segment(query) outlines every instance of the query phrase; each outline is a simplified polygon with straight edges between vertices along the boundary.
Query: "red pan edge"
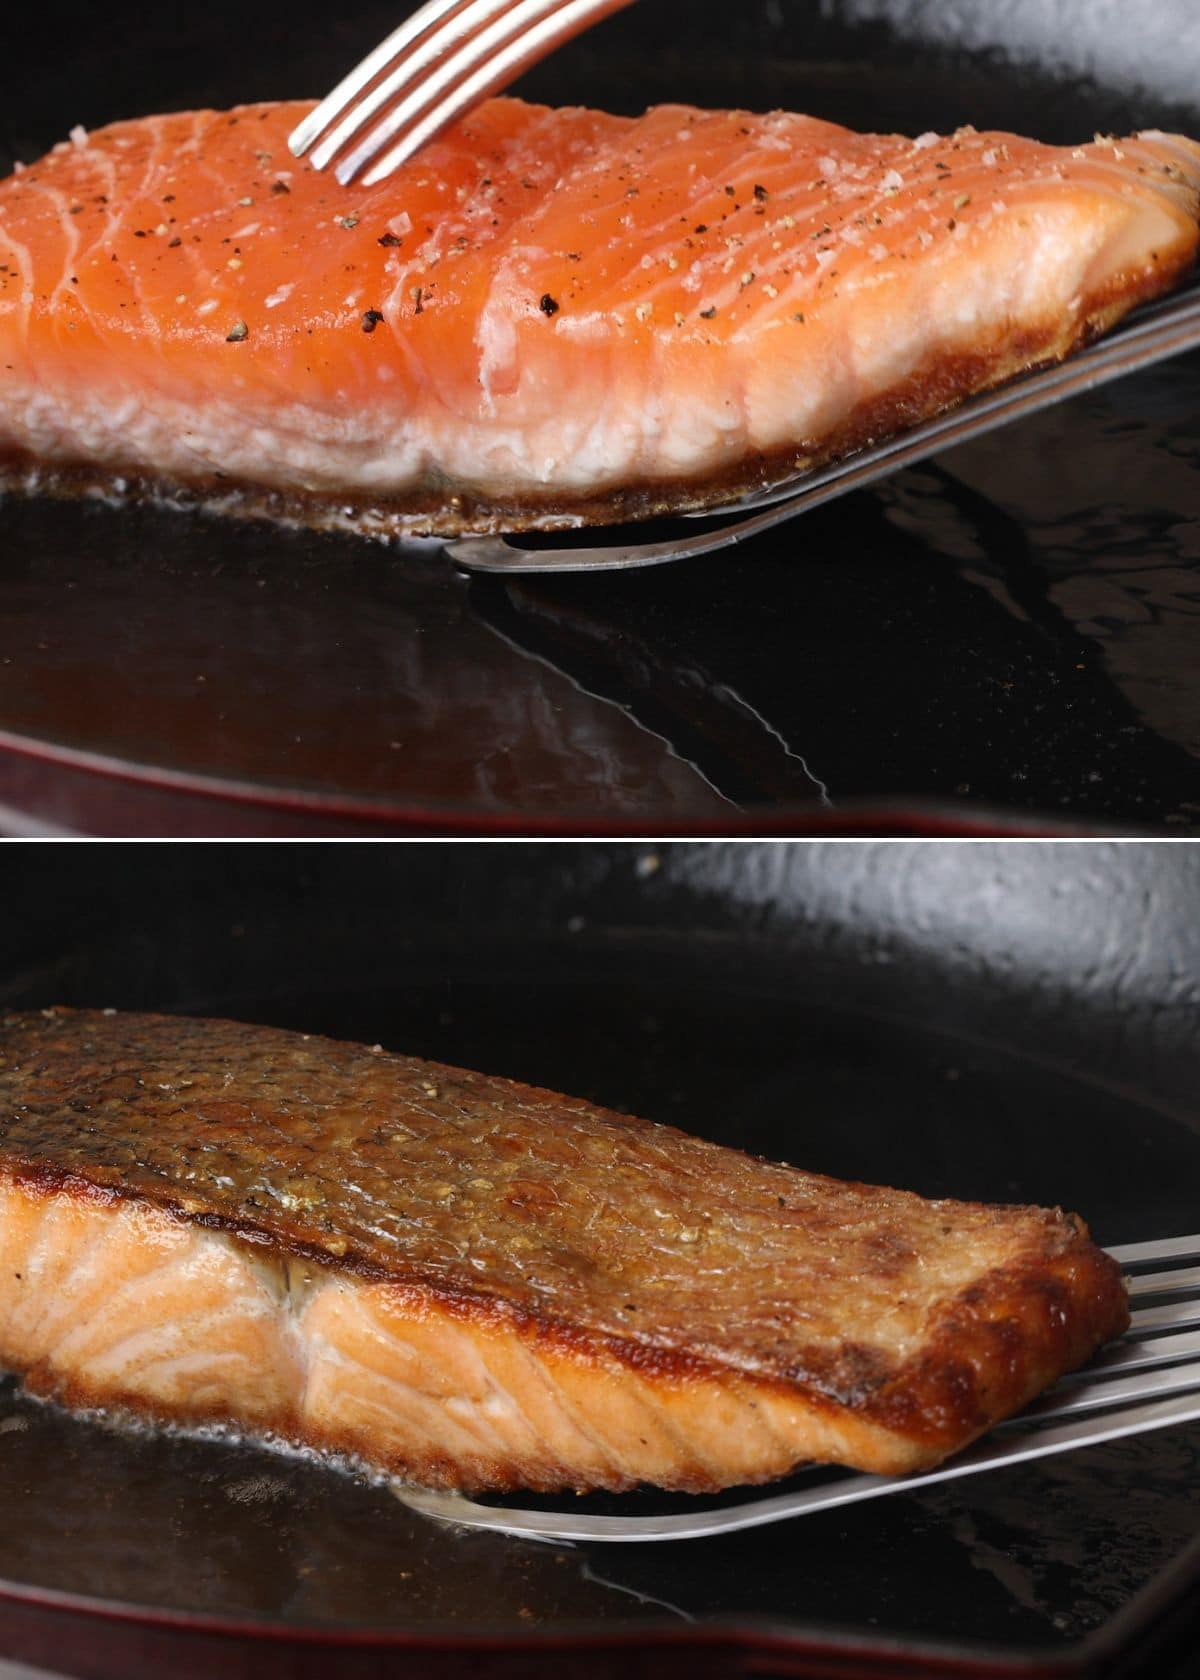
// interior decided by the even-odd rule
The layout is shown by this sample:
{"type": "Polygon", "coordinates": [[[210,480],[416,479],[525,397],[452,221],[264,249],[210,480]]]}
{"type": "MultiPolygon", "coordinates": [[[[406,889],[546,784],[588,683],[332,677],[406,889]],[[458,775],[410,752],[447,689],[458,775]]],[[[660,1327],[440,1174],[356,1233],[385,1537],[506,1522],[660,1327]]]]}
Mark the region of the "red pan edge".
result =
{"type": "MultiPolygon", "coordinates": [[[[560,836],[575,839],[600,834],[626,838],[816,837],[1047,838],[1097,837],[1097,827],[1035,813],[1012,813],[979,808],[961,809],[903,799],[856,802],[815,812],[808,806],[744,812],[726,823],[623,822],[571,814],[501,810],[490,812],[362,798],[285,788],[269,789],[237,780],[126,762],[100,753],[27,738],[0,728],[0,752],[31,766],[74,771],[87,829],[61,829],[63,836],[88,833],[131,834],[162,832],[154,821],[178,815],[170,807],[147,813],[148,822],[135,816],[126,828],[91,828],[93,820],[105,821],[105,809],[121,785],[202,802],[204,821],[186,832],[220,835],[220,821],[208,821],[208,807],[215,817],[221,804],[313,819],[322,817],[422,835],[560,836]]],[[[22,787],[22,810],[36,821],[42,814],[38,778],[22,787]]],[[[1134,832],[1114,826],[1104,832],[1116,837],[1134,832]]],[[[61,796],[61,776],[53,782],[61,796]]]]}
{"type": "Polygon", "coordinates": [[[335,1652],[339,1677],[397,1672],[395,1658],[410,1652],[422,1676],[474,1674],[477,1661],[488,1658],[488,1673],[502,1680],[547,1672],[554,1657],[569,1659],[571,1680],[609,1673],[617,1659],[632,1672],[659,1676],[725,1674],[796,1676],[814,1680],[880,1680],[899,1675],[1051,1680],[1086,1675],[1092,1667],[1090,1642],[1055,1657],[1029,1651],[1001,1661],[953,1644],[925,1645],[867,1638],[834,1630],[795,1634],[733,1622],[686,1630],[648,1629],[615,1632],[584,1627],[568,1633],[478,1635],[283,1625],[115,1604],[0,1581],[0,1623],[7,1655],[21,1660],[53,1663],[79,1675],[152,1675],[169,1662],[178,1679],[209,1672],[218,1658],[231,1677],[252,1672],[256,1680],[324,1673],[335,1652]]]}

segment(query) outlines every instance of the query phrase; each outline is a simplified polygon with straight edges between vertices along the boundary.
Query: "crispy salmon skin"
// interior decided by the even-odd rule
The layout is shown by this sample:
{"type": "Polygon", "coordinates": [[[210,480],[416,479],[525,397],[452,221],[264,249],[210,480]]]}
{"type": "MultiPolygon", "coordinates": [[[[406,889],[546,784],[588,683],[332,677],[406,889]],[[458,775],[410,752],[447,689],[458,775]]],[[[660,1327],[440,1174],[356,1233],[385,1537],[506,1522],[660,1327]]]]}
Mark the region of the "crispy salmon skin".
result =
{"type": "Polygon", "coordinates": [[[470,1488],[629,1488],[644,1482],[693,1492],[768,1480],[809,1459],[892,1472],[930,1465],[974,1438],[1128,1324],[1121,1273],[1076,1217],[1043,1209],[945,1201],[808,1174],[543,1090],[353,1044],[224,1021],[52,1009],[5,1017],[0,1028],[0,1361],[37,1394],[77,1406],[114,1407],[185,1425],[217,1420],[332,1452],[421,1483],[470,1488]]]}
{"type": "Polygon", "coordinates": [[[1158,131],[1064,149],[1001,133],[864,135],[812,117],[661,106],[635,118],[490,100],[377,188],[345,188],[289,156],[286,136],[310,105],[289,103],[144,118],[73,136],[0,186],[0,459],[11,487],[103,489],[376,534],[453,533],[607,521],[712,505],[887,434],[1033,365],[1054,360],[1179,279],[1196,260],[1200,145],[1158,131]]]}

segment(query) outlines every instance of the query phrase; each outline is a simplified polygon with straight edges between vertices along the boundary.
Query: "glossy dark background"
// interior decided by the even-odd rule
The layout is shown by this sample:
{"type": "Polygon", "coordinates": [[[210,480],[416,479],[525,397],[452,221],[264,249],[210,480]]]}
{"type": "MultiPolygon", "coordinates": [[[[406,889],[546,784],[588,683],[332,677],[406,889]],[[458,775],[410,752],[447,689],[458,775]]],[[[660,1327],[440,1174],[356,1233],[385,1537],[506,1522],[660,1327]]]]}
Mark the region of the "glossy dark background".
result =
{"type": "MultiPolygon", "coordinates": [[[[682,567],[597,578],[467,581],[435,554],[145,512],[11,503],[0,508],[0,809],[0,826],[113,833],[427,831],[714,833],[842,828],[886,833],[939,824],[1195,832],[1200,807],[1200,665],[1194,651],[1200,545],[1200,457],[1194,356],[967,447],[730,552],[682,567]]],[[[961,0],[951,7],[929,0],[643,0],[535,71],[523,88],[532,97],[634,110],[661,99],[800,108],[859,126],[919,130],[962,123],[1018,128],[1055,142],[1153,124],[1200,130],[1194,79],[1200,21],[1191,0],[1133,0],[1118,9],[1084,0],[961,0]]],[[[1,21],[0,153],[30,159],[72,127],[159,108],[321,92],[400,17],[404,5],[225,0],[188,7],[118,0],[101,7],[53,7],[1,21]]]]}
{"type": "MultiPolygon", "coordinates": [[[[1105,1243],[1194,1230],[1200,1174],[1197,1013],[1200,993],[1200,866],[1190,846],[582,846],[89,848],[66,870],[51,848],[26,849],[9,865],[0,1003],[61,1002],[210,1012],[357,1037],[555,1086],[810,1167],[958,1196],[1057,1202],[1084,1210],[1105,1243]]],[[[385,1492],[242,1448],[118,1438],[0,1395],[0,1600],[0,1645],[69,1669],[106,1678],[144,1671],[212,1672],[214,1640],[146,1630],[148,1614],[256,1627],[264,1645],[224,1636],[222,1664],[238,1674],[323,1673],[315,1633],[337,1642],[346,1673],[384,1673],[382,1652],[408,1649],[415,1672],[477,1672],[455,1641],[482,1644],[496,1673],[611,1672],[615,1662],[642,1673],[840,1673],[963,1671],[1106,1673],[1117,1649],[1146,1677],[1172,1673],[1156,1646],[1164,1606],[1195,1586],[1197,1428],[1178,1429],[1054,1462],[719,1541],[649,1548],[535,1547],[489,1536],[455,1537],[405,1514],[385,1492]],[[141,1624],[38,1619],[29,1602],[45,1591],[140,1607],[141,1624]]],[[[1195,1622],[1174,1629],[1173,1644],[1194,1648],[1195,1622]]]]}

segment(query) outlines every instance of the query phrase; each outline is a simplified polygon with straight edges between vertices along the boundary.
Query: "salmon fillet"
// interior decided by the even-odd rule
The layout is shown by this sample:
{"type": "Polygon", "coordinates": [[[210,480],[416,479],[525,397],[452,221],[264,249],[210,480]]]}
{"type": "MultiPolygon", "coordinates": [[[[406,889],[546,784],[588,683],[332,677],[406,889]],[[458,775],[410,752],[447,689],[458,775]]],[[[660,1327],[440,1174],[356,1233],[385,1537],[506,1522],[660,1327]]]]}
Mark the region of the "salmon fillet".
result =
{"type": "Polygon", "coordinates": [[[859,134],[813,117],[659,107],[638,118],[490,100],[380,186],[345,188],[290,157],[285,140],[310,103],[265,104],[128,121],[72,138],[0,185],[0,457],[10,488],[103,490],[384,535],[485,531],[605,521],[711,506],[876,439],[1034,365],[1054,360],[1178,280],[1196,259],[1200,144],[1157,132],[1063,149],[969,127],[947,137],[859,134]]]}
{"type": "Polygon", "coordinates": [[[805,1173],[539,1089],[353,1044],[222,1021],[53,1009],[6,1017],[0,1029],[0,1359],[35,1394],[80,1407],[112,1407],[187,1426],[220,1420],[434,1486],[628,1489],[644,1482],[693,1492],[768,1480],[812,1459],[893,1472],[929,1465],[971,1440],[1128,1324],[1121,1273],[1074,1216],[1040,1209],[941,1201],[805,1173]]]}

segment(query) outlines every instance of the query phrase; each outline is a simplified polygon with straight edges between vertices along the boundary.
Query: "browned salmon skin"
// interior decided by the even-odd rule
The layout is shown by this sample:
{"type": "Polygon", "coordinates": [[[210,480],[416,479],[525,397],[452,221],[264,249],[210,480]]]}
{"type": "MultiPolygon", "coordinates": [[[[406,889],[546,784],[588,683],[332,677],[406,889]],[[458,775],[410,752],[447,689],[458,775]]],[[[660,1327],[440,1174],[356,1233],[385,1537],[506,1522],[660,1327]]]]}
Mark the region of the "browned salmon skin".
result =
{"type": "Polygon", "coordinates": [[[0,458],[14,487],[106,486],[128,494],[193,495],[221,509],[385,533],[482,530],[604,520],[712,504],[889,433],[1032,365],[1059,358],[1133,306],[1173,286],[1196,259],[1200,145],[1157,132],[1060,148],[1005,133],[863,134],[803,115],[658,107],[637,118],[502,99],[486,102],[380,186],[345,188],[288,155],[287,134],[311,106],[301,102],[149,117],[73,136],[0,185],[0,458]]]}
{"type": "Polygon", "coordinates": [[[1045,1209],[945,1201],[808,1174],[543,1090],[357,1045],[225,1021],[53,1009],[7,1016],[0,1027],[0,1360],[36,1394],[77,1406],[118,1408],[185,1425],[215,1420],[335,1452],[421,1483],[470,1488],[630,1488],[642,1482],[695,1491],[768,1480],[812,1459],[895,1473],[933,1463],[972,1439],[1128,1324],[1122,1277],[1076,1217],[1045,1209]]]}

